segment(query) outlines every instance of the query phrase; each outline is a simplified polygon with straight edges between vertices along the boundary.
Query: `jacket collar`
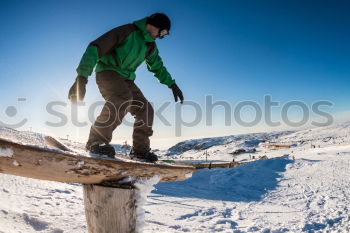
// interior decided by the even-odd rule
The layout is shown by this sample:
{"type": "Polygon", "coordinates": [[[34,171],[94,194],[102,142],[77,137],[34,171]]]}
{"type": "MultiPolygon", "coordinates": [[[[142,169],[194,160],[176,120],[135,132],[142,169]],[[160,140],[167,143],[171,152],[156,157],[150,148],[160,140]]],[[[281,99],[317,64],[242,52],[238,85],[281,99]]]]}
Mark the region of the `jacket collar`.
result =
{"type": "Polygon", "coordinates": [[[146,23],[147,17],[144,18],[133,22],[134,25],[138,27],[137,28],[141,31],[146,42],[154,42],[154,40],[147,30],[146,29],[146,23]]]}

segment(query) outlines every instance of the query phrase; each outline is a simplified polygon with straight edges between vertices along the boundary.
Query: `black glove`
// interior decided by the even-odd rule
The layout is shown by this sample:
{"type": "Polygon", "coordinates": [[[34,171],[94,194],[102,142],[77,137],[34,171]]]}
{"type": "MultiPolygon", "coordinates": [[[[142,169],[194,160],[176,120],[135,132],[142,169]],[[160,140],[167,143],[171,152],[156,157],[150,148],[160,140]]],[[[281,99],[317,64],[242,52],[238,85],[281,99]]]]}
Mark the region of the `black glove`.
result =
{"type": "Polygon", "coordinates": [[[175,102],[179,101],[177,100],[179,99],[181,104],[183,103],[184,99],[182,92],[176,84],[174,84],[169,88],[171,88],[174,96],[175,102]]]}
{"type": "Polygon", "coordinates": [[[76,103],[79,99],[79,101],[83,101],[86,91],[86,85],[88,81],[87,78],[78,75],[74,83],[70,89],[69,91],[68,98],[74,103],[76,103]]]}

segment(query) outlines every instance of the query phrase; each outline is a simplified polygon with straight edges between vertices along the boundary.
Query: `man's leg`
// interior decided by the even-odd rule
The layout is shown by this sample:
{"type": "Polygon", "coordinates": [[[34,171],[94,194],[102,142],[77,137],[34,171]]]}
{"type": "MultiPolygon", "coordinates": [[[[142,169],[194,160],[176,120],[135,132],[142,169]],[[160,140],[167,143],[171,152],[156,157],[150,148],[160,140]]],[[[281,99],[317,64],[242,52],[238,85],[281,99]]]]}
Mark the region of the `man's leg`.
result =
{"type": "Polygon", "coordinates": [[[151,105],[144,96],[138,87],[137,87],[133,81],[131,84],[131,89],[133,97],[132,105],[129,107],[129,111],[135,118],[134,128],[133,135],[133,152],[136,154],[144,154],[150,152],[150,141],[149,137],[152,136],[153,132],[152,128],[154,116],[154,111],[151,105]]]}
{"type": "Polygon", "coordinates": [[[104,71],[96,73],[96,82],[101,93],[106,102],[100,114],[97,118],[95,122],[92,126],[90,132],[89,139],[86,146],[89,150],[93,145],[105,143],[109,144],[112,139],[112,134],[116,127],[121,124],[122,120],[127,112],[126,110],[131,103],[132,97],[132,93],[130,87],[127,82],[122,76],[117,73],[113,71],[104,71]]]}

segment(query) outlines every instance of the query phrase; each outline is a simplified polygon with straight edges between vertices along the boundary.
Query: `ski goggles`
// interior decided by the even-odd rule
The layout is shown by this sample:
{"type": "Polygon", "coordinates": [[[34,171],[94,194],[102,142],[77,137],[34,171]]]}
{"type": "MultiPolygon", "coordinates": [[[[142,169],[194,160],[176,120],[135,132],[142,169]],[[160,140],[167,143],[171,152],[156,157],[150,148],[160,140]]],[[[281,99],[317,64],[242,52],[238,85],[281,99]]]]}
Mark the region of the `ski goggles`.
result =
{"type": "Polygon", "coordinates": [[[162,29],[164,30],[159,30],[158,38],[159,37],[161,39],[162,39],[167,35],[169,35],[169,31],[166,29],[162,29]]]}

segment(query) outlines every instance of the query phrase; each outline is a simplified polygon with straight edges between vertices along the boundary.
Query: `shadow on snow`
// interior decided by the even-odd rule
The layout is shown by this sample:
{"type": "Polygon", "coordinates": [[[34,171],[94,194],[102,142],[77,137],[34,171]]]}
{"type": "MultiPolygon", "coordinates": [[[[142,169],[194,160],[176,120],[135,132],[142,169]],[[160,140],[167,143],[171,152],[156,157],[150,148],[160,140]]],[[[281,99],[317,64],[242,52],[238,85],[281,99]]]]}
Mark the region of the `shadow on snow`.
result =
{"type": "Polygon", "coordinates": [[[276,189],[278,184],[278,180],[281,176],[280,173],[285,171],[287,165],[294,161],[284,157],[279,158],[254,161],[235,168],[221,169],[205,169],[196,171],[191,179],[181,182],[160,183],[156,185],[156,189],[152,193],[177,197],[196,198],[211,200],[217,200],[241,202],[259,201],[268,191],[276,189]]]}

